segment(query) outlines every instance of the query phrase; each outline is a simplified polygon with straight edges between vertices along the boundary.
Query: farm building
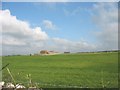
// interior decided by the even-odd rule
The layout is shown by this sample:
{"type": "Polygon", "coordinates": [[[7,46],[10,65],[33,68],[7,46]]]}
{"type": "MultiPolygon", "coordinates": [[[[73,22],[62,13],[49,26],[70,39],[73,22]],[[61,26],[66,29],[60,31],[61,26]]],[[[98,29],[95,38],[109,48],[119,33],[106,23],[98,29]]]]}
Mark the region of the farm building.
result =
{"type": "Polygon", "coordinates": [[[65,54],[69,54],[71,52],[64,52],[65,54]]]}
{"type": "Polygon", "coordinates": [[[60,54],[58,52],[45,50],[41,50],[39,53],[39,55],[51,55],[60,54]]]}
{"type": "Polygon", "coordinates": [[[40,54],[48,54],[50,53],[46,50],[42,50],[41,49],[40,54]]]}

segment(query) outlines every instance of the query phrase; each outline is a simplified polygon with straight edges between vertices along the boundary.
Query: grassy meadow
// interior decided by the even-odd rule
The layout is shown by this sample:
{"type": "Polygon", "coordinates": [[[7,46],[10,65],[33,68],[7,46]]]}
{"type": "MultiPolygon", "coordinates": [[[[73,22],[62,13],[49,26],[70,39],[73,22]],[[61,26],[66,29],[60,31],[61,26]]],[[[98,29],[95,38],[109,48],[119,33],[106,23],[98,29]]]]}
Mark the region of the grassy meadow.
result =
{"type": "MultiPolygon", "coordinates": [[[[86,88],[86,87],[90,88],[94,88],[107,87],[111,88],[118,87],[118,54],[117,52],[107,53],[104,52],[100,53],[91,53],[71,54],[62,54],[58,55],[40,56],[3,56],[2,60],[3,66],[9,63],[8,69],[9,68],[12,74],[15,79],[16,83],[21,83],[25,85],[27,85],[29,81],[27,77],[28,74],[31,74],[31,78],[33,83],[38,83],[38,86],[41,87],[74,87],[72,88],[79,87],[77,88],[81,87],[86,88]]],[[[10,82],[12,82],[11,78],[6,69],[4,69],[3,72],[3,81],[10,82]]]]}

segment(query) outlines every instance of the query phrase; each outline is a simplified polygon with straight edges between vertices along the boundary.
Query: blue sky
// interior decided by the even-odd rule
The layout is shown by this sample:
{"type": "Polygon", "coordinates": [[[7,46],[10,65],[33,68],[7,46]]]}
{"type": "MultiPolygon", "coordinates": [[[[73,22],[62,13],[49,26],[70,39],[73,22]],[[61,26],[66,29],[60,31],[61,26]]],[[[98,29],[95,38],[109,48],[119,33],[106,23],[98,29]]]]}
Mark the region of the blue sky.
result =
{"type": "Polygon", "coordinates": [[[87,51],[106,50],[117,49],[117,33],[117,17],[117,3],[109,2],[110,3],[92,2],[63,2],[59,3],[53,2],[3,2],[2,5],[3,14],[2,18],[1,23],[5,23],[3,25],[3,36],[4,42],[5,52],[9,52],[12,50],[18,53],[25,52],[24,50],[20,52],[14,50],[19,48],[20,46],[24,45],[24,49],[27,49],[29,53],[31,51],[30,50],[35,52],[44,48],[44,49],[60,51],[64,51],[68,50],[73,51],[87,51]],[[6,47],[8,48],[10,49],[6,49],[6,47]],[[30,49],[33,48],[34,50],[30,49]],[[59,48],[62,47],[62,49],[59,48]],[[29,48],[27,47],[30,46],[29,48]],[[8,51],[5,50],[10,50],[8,51]]]}
{"type": "Polygon", "coordinates": [[[50,37],[56,37],[65,38],[70,40],[77,41],[83,39],[90,41],[94,41],[95,39],[92,34],[95,28],[96,28],[92,20],[91,19],[90,9],[91,9],[94,3],[90,2],[92,3],[18,3],[12,2],[14,3],[3,3],[3,10],[5,9],[9,9],[12,15],[17,17],[18,19],[28,21],[30,23],[31,27],[41,26],[43,20],[47,20],[46,19],[51,21],[56,25],[57,29],[53,31],[54,30],[50,30],[42,29],[45,30],[47,32],[50,37]],[[71,13],[75,11],[75,10],[79,9],[78,10],[78,11],[72,15],[71,13]],[[68,15],[66,15],[65,10],[69,12],[68,15]]]}

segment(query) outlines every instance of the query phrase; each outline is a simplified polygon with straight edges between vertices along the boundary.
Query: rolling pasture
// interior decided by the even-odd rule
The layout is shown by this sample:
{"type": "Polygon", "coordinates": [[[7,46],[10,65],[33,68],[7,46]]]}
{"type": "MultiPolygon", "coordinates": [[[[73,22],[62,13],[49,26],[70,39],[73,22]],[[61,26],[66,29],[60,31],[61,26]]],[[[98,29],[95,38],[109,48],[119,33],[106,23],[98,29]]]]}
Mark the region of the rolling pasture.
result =
{"type": "MultiPolygon", "coordinates": [[[[34,84],[37,83],[38,86],[41,87],[65,87],[82,88],[80,87],[86,88],[86,87],[90,88],[94,88],[107,87],[111,88],[118,87],[118,54],[117,52],[107,53],[104,52],[100,53],[89,53],[69,54],[61,54],[57,55],[39,56],[3,56],[2,60],[3,66],[9,63],[8,69],[9,68],[16,82],[17,83],[21,83],[25,85],[27,85],[29,81],[27,77],[28,74],[31,75],[31,79],[34,84]]],[[[4,69],[3,72],[3,81],[9,82],[13,82],[11,78],[6,69],[4,69]]]]}

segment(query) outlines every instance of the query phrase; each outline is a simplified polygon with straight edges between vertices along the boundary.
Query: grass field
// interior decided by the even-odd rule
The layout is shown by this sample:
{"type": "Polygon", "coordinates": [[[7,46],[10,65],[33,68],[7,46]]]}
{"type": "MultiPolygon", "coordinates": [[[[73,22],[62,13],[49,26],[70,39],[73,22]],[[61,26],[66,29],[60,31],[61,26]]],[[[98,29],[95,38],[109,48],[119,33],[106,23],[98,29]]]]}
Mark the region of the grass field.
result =
{"type": "MultiPolygon", "coordinates": [[[[112,52],[114,53],[99,53],[93,54],[95,53],[77,54],[63,54],[59,55],[43,56],[4,56],[3,59],[3,66],[7,64],[8,63],[10,63],[9,68],[16,81],[24,84],[27,85],[28,81],[27,76],[27,74],[31,74],[32,81],[35,83],[39,83],[39,87],[83,87],[83,88],[87,87],[91,88],[102,87],[107,87],[111,88],[118,87],[118,56],[117,52],[112,52]]],[[[3,72],[3,81],[7,81],[7,82],[11,81],[11,78],[8,73],[6,69],[4,69],[3,72]]]]}

